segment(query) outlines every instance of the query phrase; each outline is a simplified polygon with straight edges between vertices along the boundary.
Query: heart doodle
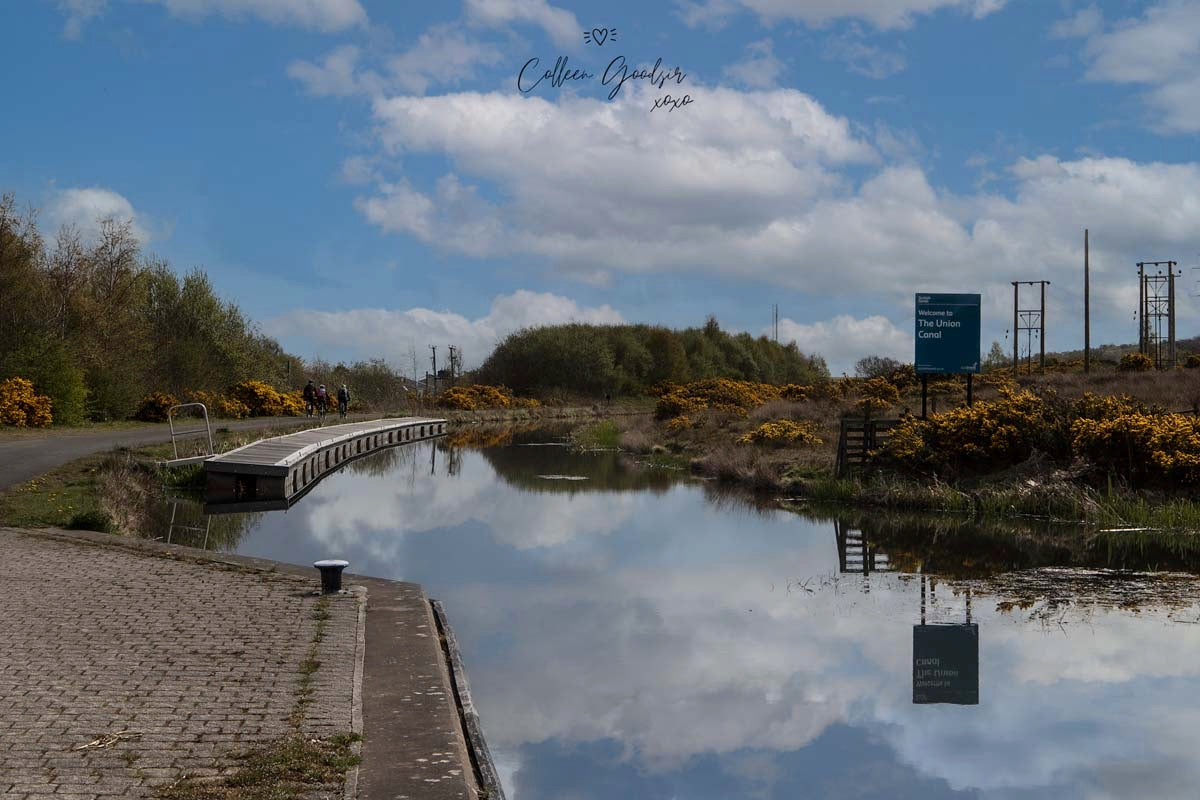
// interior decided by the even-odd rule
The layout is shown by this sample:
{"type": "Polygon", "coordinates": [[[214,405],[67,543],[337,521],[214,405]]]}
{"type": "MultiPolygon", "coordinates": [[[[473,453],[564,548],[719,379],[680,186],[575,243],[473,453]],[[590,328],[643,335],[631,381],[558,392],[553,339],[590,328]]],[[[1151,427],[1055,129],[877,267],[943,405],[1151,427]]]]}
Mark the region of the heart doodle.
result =
{"type": "Polygon", "coordinates": [[[615,40],[617,37],[617,28],[594,28],[589,31],[584,31],[583,35],[585,42],[594,44],[598,47],[603,46],[607,40],[615,40]]]}

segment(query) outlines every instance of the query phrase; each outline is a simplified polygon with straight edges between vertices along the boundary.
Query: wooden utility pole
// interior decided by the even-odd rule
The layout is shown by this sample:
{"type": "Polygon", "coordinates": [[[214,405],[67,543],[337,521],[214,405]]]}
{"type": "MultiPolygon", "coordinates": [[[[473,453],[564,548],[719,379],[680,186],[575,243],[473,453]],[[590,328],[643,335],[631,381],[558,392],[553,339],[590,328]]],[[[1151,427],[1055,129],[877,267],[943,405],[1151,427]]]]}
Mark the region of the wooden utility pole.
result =
{"type": "Polygon", "coordinates": [[[436,346],[430,345],[432,356],[432,370],[433,392],[435,395],[437,391],[437,377],[436,346]]]}
{"type": "Polygon", "coordinates": [[[1084,279],[1084,346],[1084,374],[1090,373],[1090,295],[1089,232],[1085,228],[1084,279]]]}

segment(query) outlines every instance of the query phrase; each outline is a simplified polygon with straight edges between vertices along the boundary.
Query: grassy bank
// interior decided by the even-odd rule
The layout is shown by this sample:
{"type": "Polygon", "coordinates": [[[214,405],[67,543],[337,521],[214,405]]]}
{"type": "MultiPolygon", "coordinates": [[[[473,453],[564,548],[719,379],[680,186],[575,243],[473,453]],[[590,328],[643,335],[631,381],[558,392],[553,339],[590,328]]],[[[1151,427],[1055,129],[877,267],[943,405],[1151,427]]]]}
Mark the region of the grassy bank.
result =
{"type": "Polygon", "coordinates": [[[773,401],[742,416],[726,412],[710,413],[704,423],[683,427],[649,417],[614,417],[575,436],[583,444],[600,436],[604,442],[635,454],[658,454],[687,464],[694,473],[728,485],[811,504],[861,508],[947,512],[976,518],[1030,518],[1084,523],[1097,529],[1141,527],[1169,530],[1200,530],[1200,506],[1187,495],[1161,489],[1131,488],[1118,477],[1098,482],[1085,466],[1065,467],[1037,453],[1020,463],[996,472],[947,480],[930,474],[914,475],[878,468],[836,477],[836,418],[818,428],[822,442],[799,444],[787,442],[746,443],[746,436],[771,419],[791,419],[818,425],[816,418],[830,402],[805,403],[773,401]]]}
{"type": "Polygon", "coordinates": [[[72,529],[109,530],[107,518],[100,511],[96,493],[97,478],[108,456],[98,455],[75,461],[0,493],[0,525],[15,527],[59,527],[72,529]]]}
{"type": "MultiPolygon", "coordinates": [[[[55,527],[125,533],[152,530],[164,488],[193,492],[203,491],[204,469],[199,464],[160,470],[151,462],[172,458],[173,452],[170,442],[131,449],[122,448],[72,461],[27,482],[0,492],[0,525],[16,527],[55,527]]],[[[219,453],[262,439],[312,427],[306,420],[286,421],[268,428],[246,430],[214,429],[214,449],[219,453]]]]}

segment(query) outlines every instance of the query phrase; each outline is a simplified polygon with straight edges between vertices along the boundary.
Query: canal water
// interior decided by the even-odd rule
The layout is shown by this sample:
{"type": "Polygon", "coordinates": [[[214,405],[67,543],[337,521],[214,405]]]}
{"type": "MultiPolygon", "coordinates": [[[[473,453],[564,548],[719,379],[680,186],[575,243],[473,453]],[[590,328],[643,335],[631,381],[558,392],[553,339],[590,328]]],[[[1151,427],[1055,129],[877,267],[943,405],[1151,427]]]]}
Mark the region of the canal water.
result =
{"type": "Polygon", "coordinates": [[[439,441],[382,451],[328,477],[289,511],[203,517],[194,504],[176,504],[173,539],[302,565],[327,556],[349,559],[352,572],[418,582],[443,603],[458,636],[485,732],[510,800],[813,798],[1062,798],[1197,797],[1200,765],[1192,747],[1200,731],[1200,585],[1185,573],[1113,571],[1072,532],[846,514],[812,517],[727,494],[676,471],[640,467],[614,452],[572,452],[548,436],[526,435],[472,448],[439,441]]]}

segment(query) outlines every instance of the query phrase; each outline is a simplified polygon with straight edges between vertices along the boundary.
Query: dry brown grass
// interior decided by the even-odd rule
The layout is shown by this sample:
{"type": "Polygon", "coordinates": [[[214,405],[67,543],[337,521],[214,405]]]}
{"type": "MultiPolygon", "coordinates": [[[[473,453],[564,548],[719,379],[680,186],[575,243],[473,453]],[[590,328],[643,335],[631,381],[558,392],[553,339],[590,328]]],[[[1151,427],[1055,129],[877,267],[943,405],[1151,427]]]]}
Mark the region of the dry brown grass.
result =
{"type": "Polygon", "coordinates": [[[786,419],[798,421],[810,419],[809,414],[809,408],[814,404],[808,402],[802,403],[783,400],[773,400],[750,411],[748,417],[751,422],[756,424],[775,420],[786,419]]]}
{"type": "Polygon", "coordinates": [[[648,415],[623,417],[619,422],[618,446],[623,450],[639,454],[643,454],[651,452],[659,437],[653,417],[648,415]]]}
{"type": "Polygon", "coordinates": [[[1062,398],[1078,397],[1086,392],[1104,395],[1118,395],[1125,394],[1147,403],[1157,405],[1174,412],[1192,412],[1200,403],[1200,370],[1179,369],[1172,371],[1133,373],[1122,373],[1113,371],[1097,371],[1089,374],[1075,373],[1021,376],[1020,384],[1037,391],[1054,390],[1062,398]]]}
{"type": "Polygon", "coordinates": [[[110,520],[117,531],[127,534],[148,530],[153,502],[158,497],[158,487],[146,469],[140,466],[129,453],[113,453],[96,471],[96,494],[98,507],[110,520]]]}
{"type": "Polygon", "coordinates": [[[694,464],[704,474],[725,482],[734,483],[760,489],[772,489],[777,487],[779,482],[779,469],[766,454],[755,448],[722,443],[714,447],[694,464]]]}

